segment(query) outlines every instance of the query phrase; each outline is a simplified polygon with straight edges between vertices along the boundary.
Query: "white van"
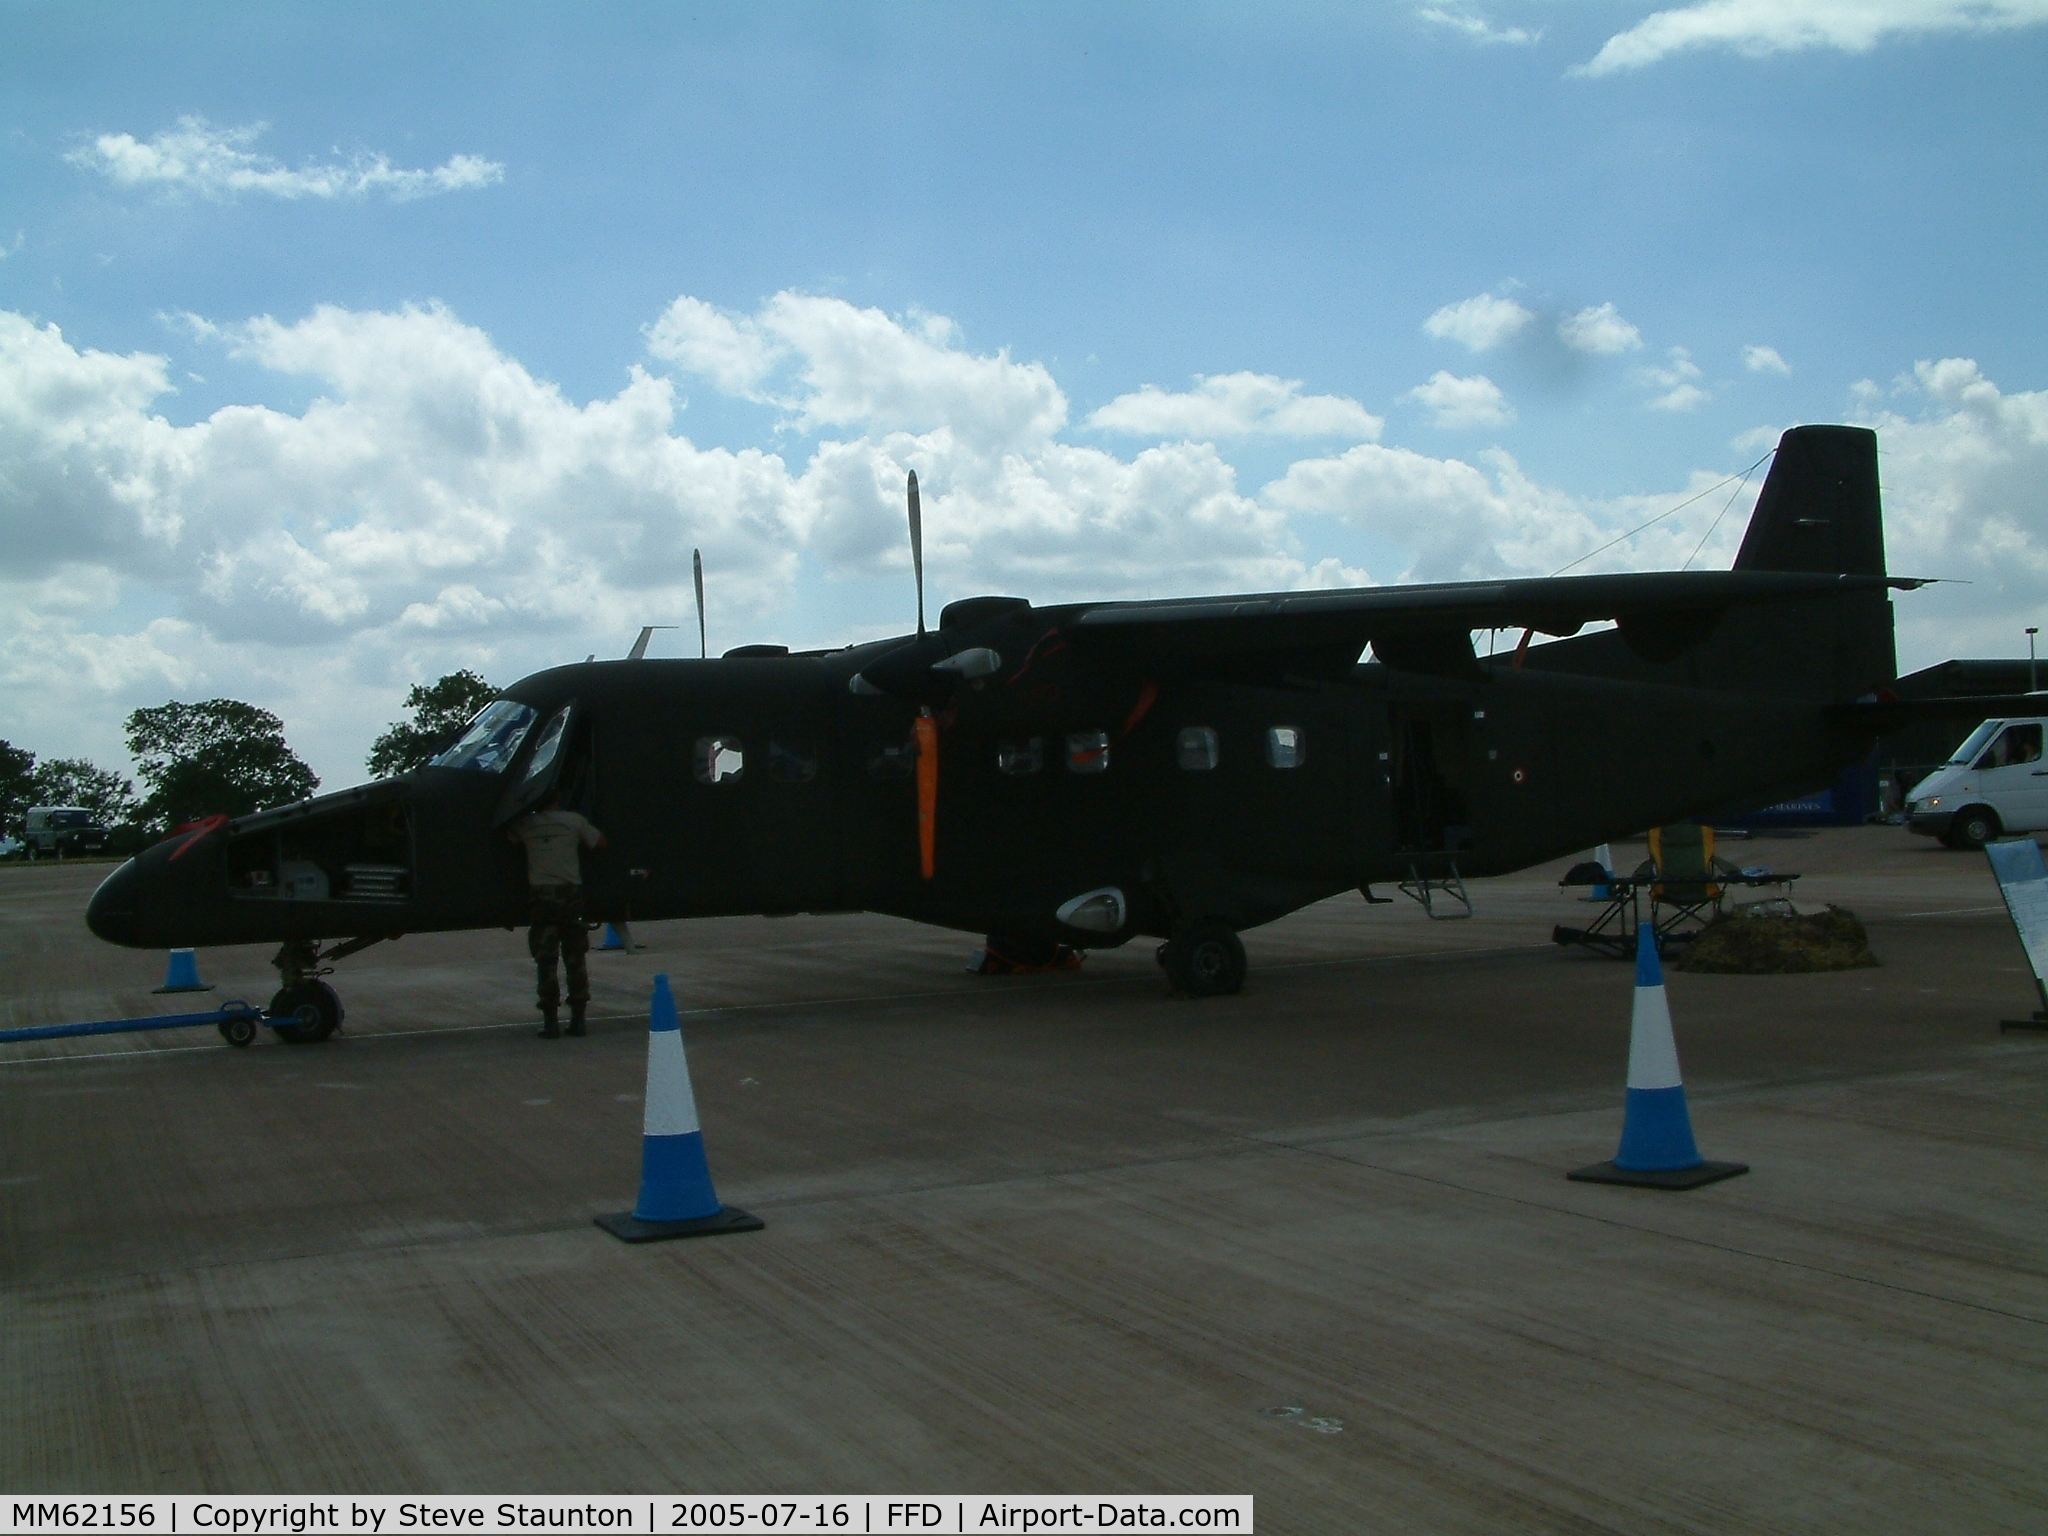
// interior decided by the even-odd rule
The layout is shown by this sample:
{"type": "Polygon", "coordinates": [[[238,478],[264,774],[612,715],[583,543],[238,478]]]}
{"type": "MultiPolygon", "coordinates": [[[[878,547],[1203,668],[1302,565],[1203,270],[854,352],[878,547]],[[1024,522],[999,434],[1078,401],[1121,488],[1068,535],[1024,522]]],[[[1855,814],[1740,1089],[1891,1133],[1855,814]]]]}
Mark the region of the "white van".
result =
{"type": "Polygon", "coordinates": [[[1914,832],[1934,836],[1953,848],[1977,848],[2003,834],[2031,832],[2048,828],[2048,761],[2044,761],[2044,718],[1986,720],[1962,742],[1947,764],[1920,782],[1909,794],[1906,807],[1908,827],[1914,832]]]}

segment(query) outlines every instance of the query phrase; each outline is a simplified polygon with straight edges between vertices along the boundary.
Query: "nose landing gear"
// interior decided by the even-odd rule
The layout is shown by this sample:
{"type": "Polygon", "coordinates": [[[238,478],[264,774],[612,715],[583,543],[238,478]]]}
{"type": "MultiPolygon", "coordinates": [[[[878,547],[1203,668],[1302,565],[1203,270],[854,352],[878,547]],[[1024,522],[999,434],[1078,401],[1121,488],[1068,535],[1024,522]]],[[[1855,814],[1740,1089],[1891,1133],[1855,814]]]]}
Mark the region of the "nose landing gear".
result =
{"type": "MultiPolygon", "coordinates": [[[[272,959],[283,985],[271,1000],[267,1020],[281,1041],[296,1045],[322,1043],[341,1027],[346,1012],[335,989],[318,978],[331,972],[329,962],[358,952],[384,939],[383,935],[353,938],[322,952],[315,940],[287,940],[272,959]]],[[[231,1044],[248,1043],[229,1036],[231,1044]]]]}

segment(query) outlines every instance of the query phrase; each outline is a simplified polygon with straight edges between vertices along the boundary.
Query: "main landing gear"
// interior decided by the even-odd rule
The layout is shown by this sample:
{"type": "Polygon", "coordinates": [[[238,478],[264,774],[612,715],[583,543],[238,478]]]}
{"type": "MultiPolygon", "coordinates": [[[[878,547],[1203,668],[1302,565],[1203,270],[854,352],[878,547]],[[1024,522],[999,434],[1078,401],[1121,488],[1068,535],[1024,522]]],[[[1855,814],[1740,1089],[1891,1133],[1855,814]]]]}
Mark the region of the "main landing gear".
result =
{"type": "Polygon", "coordinates": [[[1192,997],[1232,995],[1242,990],[1247,970],[1246,952],[1233,927],[1219,918],[1198,920],[1175,932],[1173,937],[1158,948],[1157,959],[1175,990],[1192,997]]]}

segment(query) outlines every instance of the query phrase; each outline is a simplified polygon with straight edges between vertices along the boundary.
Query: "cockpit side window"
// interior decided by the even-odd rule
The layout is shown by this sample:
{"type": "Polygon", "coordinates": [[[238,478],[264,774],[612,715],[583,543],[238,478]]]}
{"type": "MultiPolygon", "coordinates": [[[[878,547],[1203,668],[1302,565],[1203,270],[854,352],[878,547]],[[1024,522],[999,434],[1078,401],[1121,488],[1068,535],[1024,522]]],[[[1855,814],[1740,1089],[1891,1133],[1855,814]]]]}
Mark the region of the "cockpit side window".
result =
{"type": "Polygon", "coordinates": [[[550,719],[539,735],[521,783],[533,781],[548,770],[554,761],[562,744],[571,709],[565,706],[550,719]]]}
{"type": "Polygon", "coordinates": [[[471,723],[456,743],[431,761],[431,766],[468,769],[493,774],[503,772],[513,759],[537,716],[536,710],[515,701],[500,699],[487,706],[471,723]]]}

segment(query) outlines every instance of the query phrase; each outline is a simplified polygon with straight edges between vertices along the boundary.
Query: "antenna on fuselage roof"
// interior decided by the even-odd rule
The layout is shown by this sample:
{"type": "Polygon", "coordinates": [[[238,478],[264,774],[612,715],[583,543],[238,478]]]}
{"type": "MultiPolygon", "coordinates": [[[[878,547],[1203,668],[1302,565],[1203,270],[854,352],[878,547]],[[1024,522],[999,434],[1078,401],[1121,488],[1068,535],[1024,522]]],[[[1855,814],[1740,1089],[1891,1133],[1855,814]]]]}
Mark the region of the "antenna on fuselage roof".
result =
{"type": "Polygon", "coordinates": [[[626,659],[630,661],[638,661],[644,659],[652,634],[658,629],[673,629],[679,627],[675,625],[647,625],[642,628],[626,659]]]}

